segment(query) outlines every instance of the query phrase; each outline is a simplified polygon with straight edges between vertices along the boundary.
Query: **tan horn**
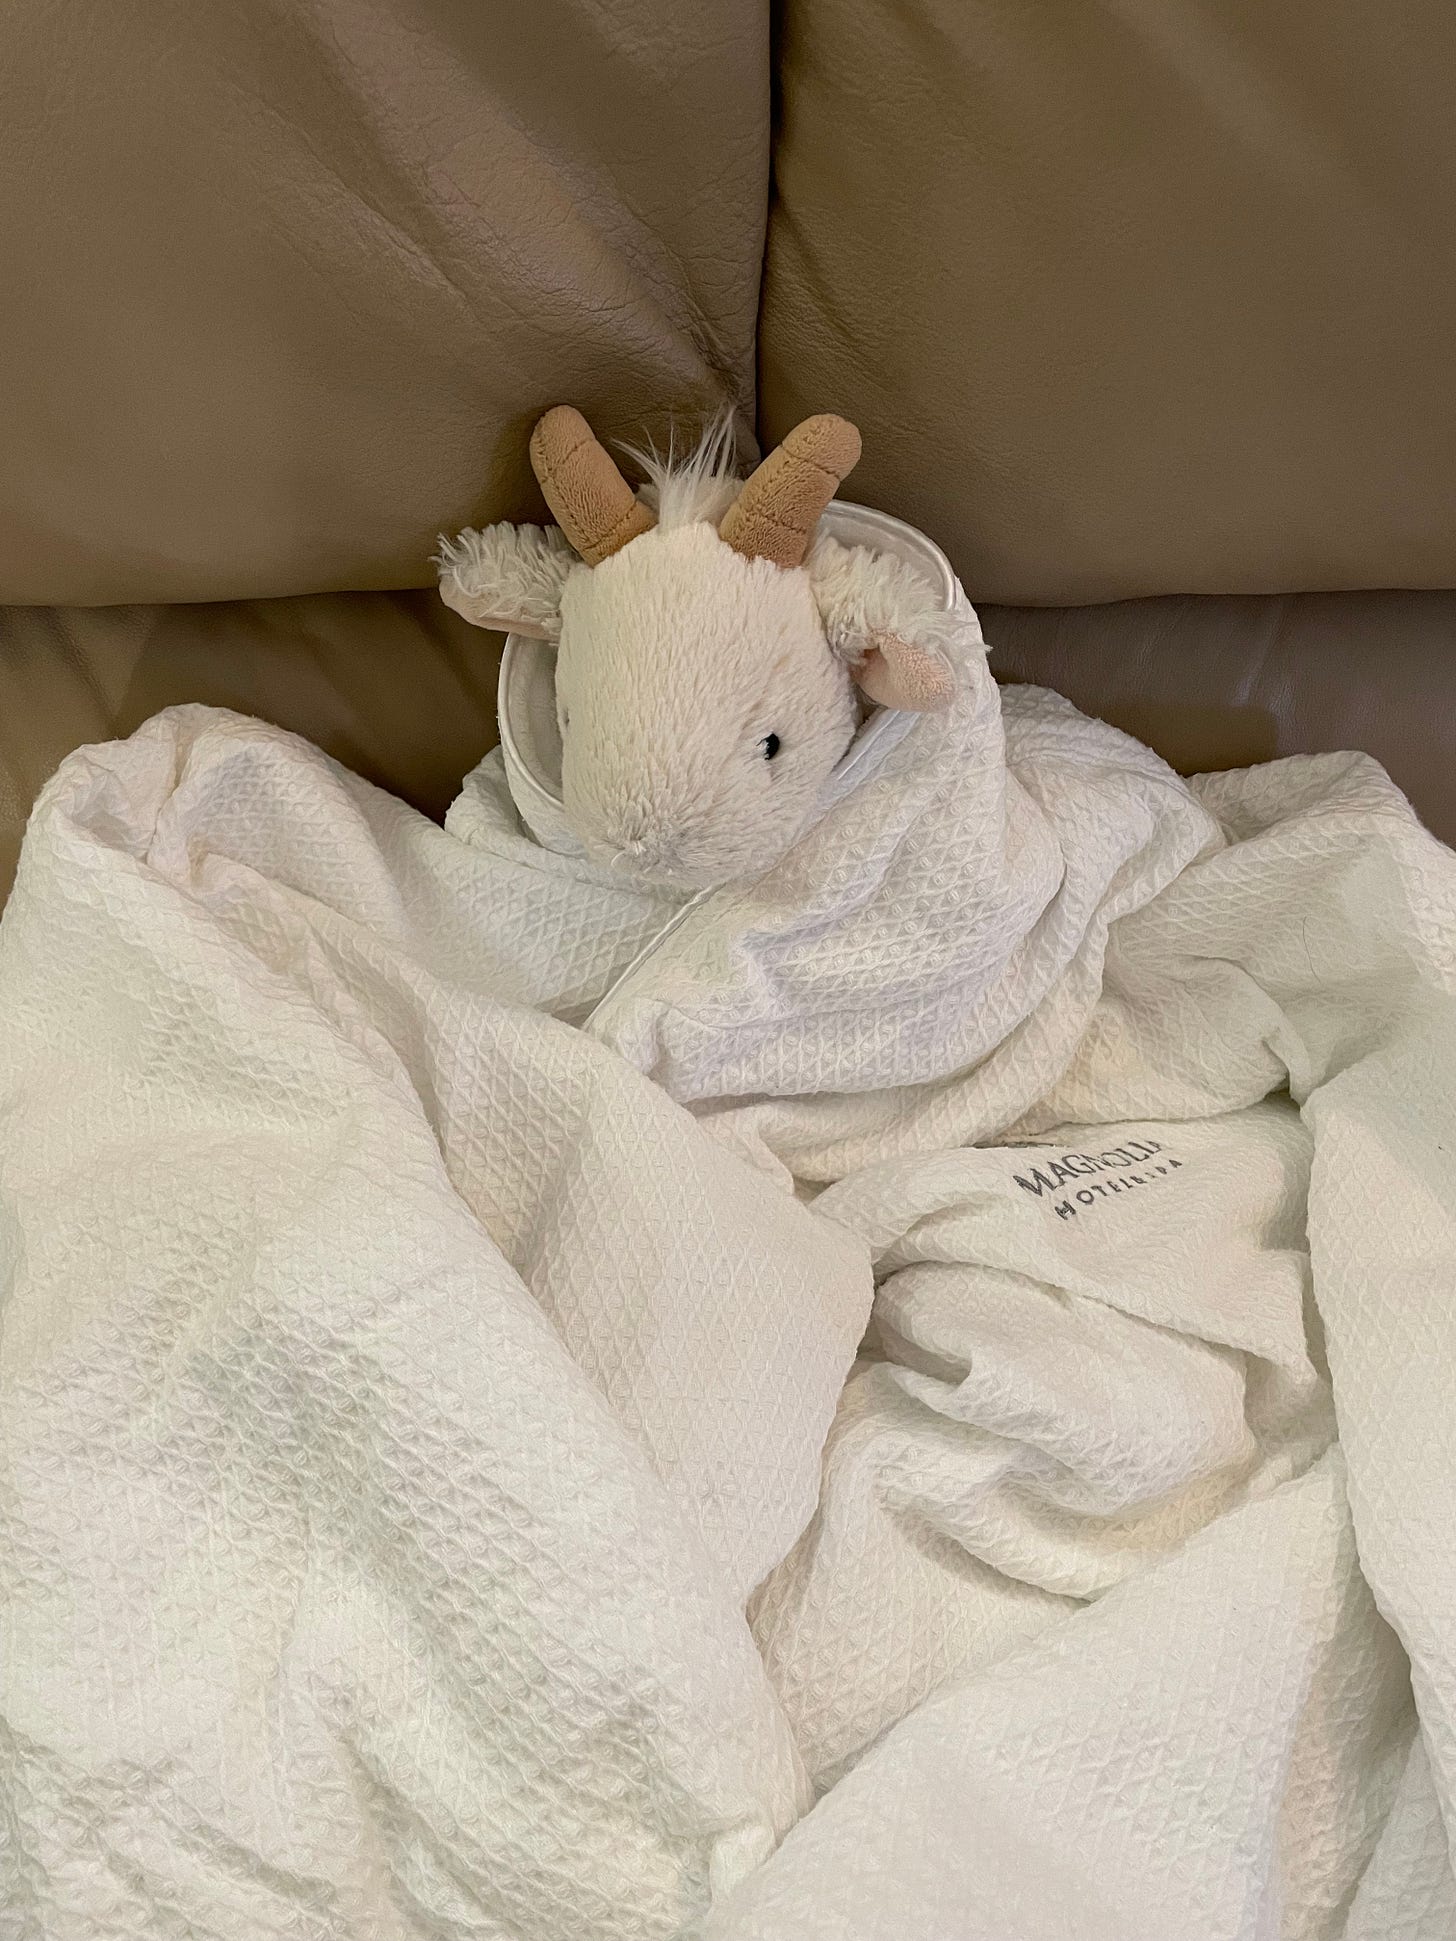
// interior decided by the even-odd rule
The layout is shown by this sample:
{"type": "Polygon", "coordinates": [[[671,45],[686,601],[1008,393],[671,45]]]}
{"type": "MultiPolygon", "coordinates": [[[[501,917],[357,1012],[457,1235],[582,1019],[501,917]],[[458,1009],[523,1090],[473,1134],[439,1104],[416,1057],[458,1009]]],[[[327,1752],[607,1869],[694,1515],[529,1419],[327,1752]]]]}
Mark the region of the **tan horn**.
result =
{"type": "Polygon", "coordinates": [[[720,524],[720,537],[743,557],[768,559],[783,567],[799,566],[803,561],[819,519],[844,478],[860,458],[861,438],[853,424],[831,413],[809,417],[794,428],[747,479],[720,524]]]}
{"type": "Polygon", "coordinates": [[[595,566],[656,524],[652,511],[638,500],[608,452],[596,438],[582,414],[571,406],[559,405],[546,412],[537,423],[530,442],[530,461],[547,503],[564,534],[589,566],[595,566]]]}

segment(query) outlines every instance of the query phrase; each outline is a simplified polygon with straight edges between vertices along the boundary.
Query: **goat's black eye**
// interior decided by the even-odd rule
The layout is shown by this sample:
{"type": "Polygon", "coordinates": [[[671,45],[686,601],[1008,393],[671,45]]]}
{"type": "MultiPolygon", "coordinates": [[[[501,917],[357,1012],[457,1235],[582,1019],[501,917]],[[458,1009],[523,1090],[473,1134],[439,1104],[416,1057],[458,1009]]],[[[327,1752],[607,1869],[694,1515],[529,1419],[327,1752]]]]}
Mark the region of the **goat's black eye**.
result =
{"type": "Polygon", "coordinates": [[[758,745],[765,760],[772,761],[780,751],[781,743],[780,738],[777,734],[771,733],[760,741],[758,745]]]}

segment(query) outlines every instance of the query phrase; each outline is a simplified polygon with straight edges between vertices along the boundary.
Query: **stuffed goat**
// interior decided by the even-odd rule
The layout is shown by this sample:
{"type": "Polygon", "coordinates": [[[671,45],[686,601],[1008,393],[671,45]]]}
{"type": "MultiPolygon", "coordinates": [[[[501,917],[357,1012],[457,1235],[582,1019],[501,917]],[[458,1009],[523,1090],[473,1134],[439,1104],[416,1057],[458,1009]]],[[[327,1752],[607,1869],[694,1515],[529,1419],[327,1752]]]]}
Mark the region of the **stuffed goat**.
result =
{"type": "Polygon", "coordinates": [[[951,700],[953,619],[909,567],[894,557],[815,534],[819,519],[860,453],[859,433],[841,418],[823,414],[802,422],[744,482],[725,465],[726,434],[711,435],[684,465],[645,461],[653,479],[638,497],[578,411],[561,405],[541,417],[531,440],[531,462],[557,526],[497,524],[441,544],[441,597],[471,623],[556,642],[556,700],[563,747],[562,788],[566,817],[590,856],[652,882],[704,889],[768,867],[792,847],[860,723],[858,691],[883,707],[924,711],[943,708],[951,700]]]}

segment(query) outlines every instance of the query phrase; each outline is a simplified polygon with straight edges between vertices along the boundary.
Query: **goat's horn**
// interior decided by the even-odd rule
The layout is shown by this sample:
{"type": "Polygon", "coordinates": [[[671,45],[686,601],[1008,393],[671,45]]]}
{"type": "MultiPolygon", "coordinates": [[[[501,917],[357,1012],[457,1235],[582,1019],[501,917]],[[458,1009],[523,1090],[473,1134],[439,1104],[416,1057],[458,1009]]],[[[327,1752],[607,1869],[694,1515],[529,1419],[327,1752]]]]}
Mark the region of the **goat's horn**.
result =
{"type": "Polygon", "coordinates": [[[548,506],[569,541],[589,566],[594,566],[655,525],[654,513],[639,501],[607,451],[596,438],[580,411],[562,404],[546,412],[537,423],[530,442],[530,460],[548,506]]]}
{"type": "Polygon", "coordinates": [[[809,417],[792,430],[747,479],[720,524],[720,536],[737,552],[748,558],[763,557],[785,568],[802,564],[819,519],[841,482],[860,458],[861,438],[854,425],[831,413],[809,417]]]}

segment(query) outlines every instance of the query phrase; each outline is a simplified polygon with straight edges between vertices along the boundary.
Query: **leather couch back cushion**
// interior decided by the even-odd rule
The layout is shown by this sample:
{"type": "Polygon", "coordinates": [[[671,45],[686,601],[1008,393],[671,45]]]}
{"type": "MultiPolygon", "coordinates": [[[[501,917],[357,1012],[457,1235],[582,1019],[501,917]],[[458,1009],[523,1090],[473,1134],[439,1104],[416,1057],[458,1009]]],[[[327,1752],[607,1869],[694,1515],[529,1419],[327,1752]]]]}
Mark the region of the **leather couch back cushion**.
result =
{"type": "Polygon", "coordinates": [[[0,451],[0,601],[50,603],[201,599],[422,584],[437,532],[486,516],[540,516],[525,445],[534,414],[559,398],[577,402],[611,435],[730,400],[749,417],[768,166],[768,1],[522,0],[151,0],[144,6],[76,0],[8,0],[0,40],[0,363],[8,393],[0,451]]]}
{"type": "Polygon", "coordinates": [[[760,352],[761,436],[769,441],[807,410],[840,409],[866,434],[855,493],[916,521],[948,547],[973,599],[1053,604],[1172,593],[1456,584],[1456,8],[1447,0],[1099,0],[784,0],[779,58],[781,98],[760,352]]]}

